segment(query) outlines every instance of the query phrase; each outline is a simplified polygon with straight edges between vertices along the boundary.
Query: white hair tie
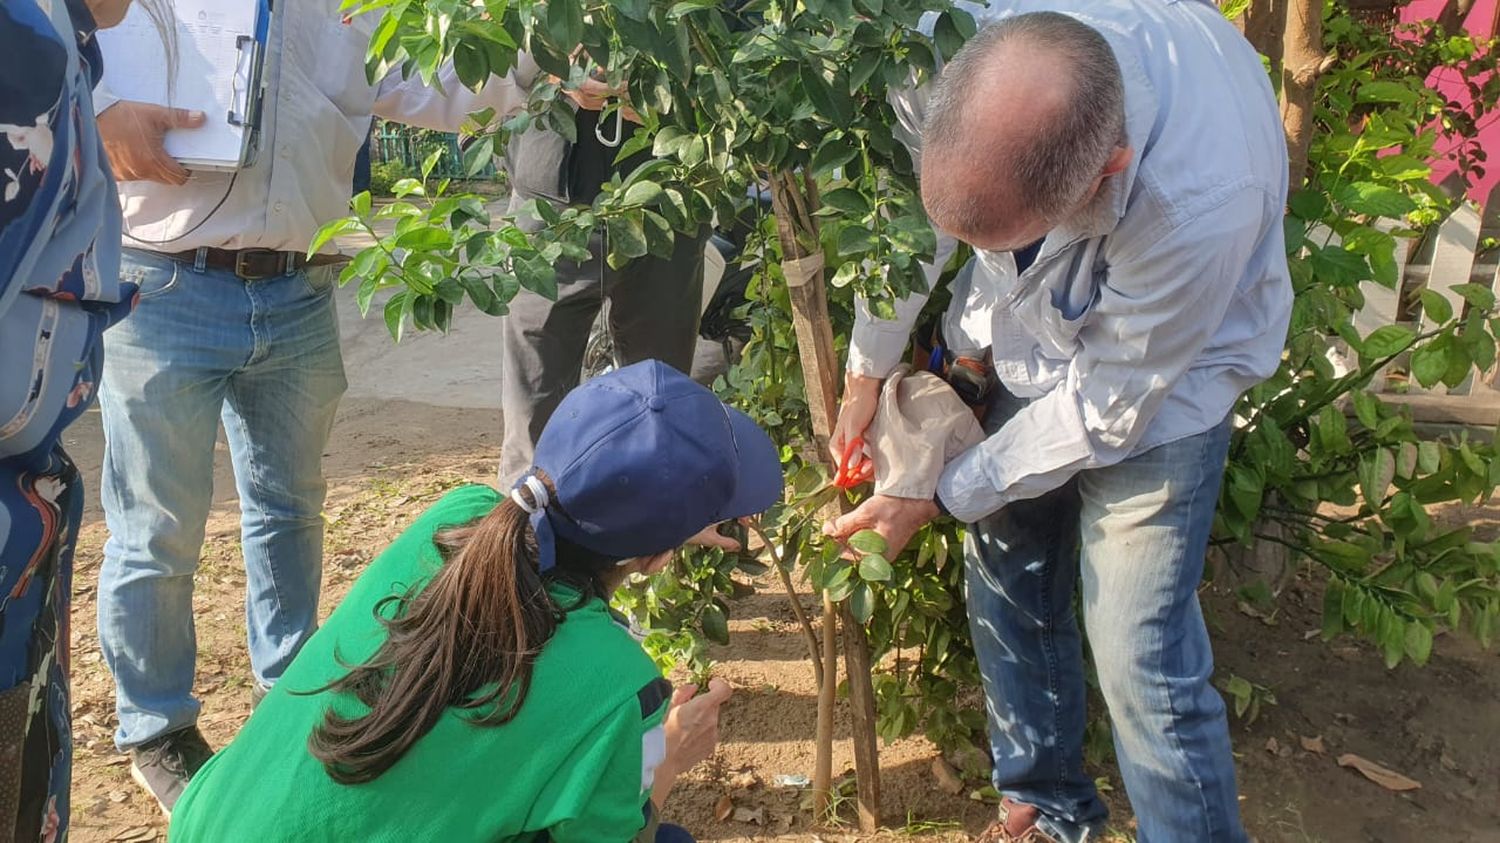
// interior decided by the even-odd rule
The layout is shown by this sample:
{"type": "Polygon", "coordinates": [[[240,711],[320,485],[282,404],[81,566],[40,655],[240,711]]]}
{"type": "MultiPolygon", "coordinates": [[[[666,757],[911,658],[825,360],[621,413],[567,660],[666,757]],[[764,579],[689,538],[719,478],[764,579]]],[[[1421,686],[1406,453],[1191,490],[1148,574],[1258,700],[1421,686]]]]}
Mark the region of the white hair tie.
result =
{"type": "Polygon", "coordinates": [[[541,479],[533,475],[529,475],[510,493],[513,501],[526,512],[533,515],[545,509],[550,503],[550,495],[546,486],[541,479]],[[531,494],[531,501],[527,500],[521,491],[523,485],[531,494]]]}

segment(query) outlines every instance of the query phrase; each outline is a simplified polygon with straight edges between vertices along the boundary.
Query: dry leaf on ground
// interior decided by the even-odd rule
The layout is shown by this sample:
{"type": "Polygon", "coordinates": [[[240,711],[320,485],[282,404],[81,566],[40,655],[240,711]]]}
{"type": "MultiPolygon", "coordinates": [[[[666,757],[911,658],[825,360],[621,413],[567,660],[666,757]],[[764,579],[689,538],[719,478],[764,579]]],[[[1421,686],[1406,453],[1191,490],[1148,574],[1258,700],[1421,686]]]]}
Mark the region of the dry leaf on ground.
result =
{"type": "Polygon", "coordinates": [[[726,795],[721,796],[715,807],[714,814],[715,820],[719,822],[725,822],[734,811],[734,804],[730,796],[726,795]]]}
{"type": "Polygon", "coordinates": [[[127,829],[111,839],[117,843],[149,843],[156,840],[159,835],[157,829],[147,826],[140,826],[127,829]]]}
{"type": "Polygon", "coordinates": [[[1299,739],[1302,747],[1305,751],[1321,755],[1326,754],[1326,749],[1321,735],[1312,737],[1302,736],[1299,739]]]}
{"type": "Polygon", "coordinates": [[[1415,790],[1422,787],[1421,783],[1404,775],[1391,770],[1377,763],[1353,754],[1346,754],[1339,757],[1338,762],[1340,766],[1355,769],[1367,778],[1388,790],[1399,792],[1415,790]]]}

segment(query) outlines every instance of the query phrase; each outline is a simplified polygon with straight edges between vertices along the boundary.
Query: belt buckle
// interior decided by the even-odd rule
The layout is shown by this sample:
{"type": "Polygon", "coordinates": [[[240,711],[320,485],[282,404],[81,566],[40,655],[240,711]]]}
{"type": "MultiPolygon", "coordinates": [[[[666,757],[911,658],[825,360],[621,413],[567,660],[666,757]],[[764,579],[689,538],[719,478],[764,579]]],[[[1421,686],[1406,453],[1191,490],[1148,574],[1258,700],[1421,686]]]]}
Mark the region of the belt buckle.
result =
{"type": "Polygon", "coordinates": [[[249,281],[263,280],[279,274],[284,270],[284,266],[270,272],[253,272],[250,266],[250,262],[268,256],[282,258],[282,252],[259,249],[242,249],[235,253],[234,274],[242,280],[249,281]]]}

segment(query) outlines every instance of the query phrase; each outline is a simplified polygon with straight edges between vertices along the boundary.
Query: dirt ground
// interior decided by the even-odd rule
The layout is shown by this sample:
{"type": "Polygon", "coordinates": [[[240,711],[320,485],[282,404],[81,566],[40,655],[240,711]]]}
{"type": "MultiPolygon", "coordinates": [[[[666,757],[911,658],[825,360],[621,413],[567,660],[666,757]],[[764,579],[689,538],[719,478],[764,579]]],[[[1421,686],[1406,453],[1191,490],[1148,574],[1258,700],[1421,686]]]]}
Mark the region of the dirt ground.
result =
{"type": "MultiPolygon", "coordinates": [[[[1327,646],[1317,639],[1320,584],[1301,580],[1271,622],[1247,616],[1222,594],[1207,597],[1221,675],[1235,673],[1271,690],[1276,698],[1253,725],[1234,724],[1244,815],[1257,841],[1412,843],[1500,840],[1500,657],[1459,638],[1440,637],[1429,667],[1386,670],[1372,648],[1346,641],[1327,646]],[[1421,790],[1391,793],[1335,763],[1343,753],[1356,753],[1420,781],[1421,790]]],[[[714,651],[720,673],[739,689],[726,709],[719,756],[690,773],[672,797],[666,813],[706,841],[966,840],[992,817],[992,807],[938,789],[931,774],[932,746],[917,738],[881,747],[888,831],[876,838],[863,838],[846,829],[811,829],[797,791],[774,786],[778,774],[811,774],[815,717],[815,691],[785,599],[769,582],[733,604],[730,646],[714,651]],[[715,808],[726,794],[735,807],[764,811],[764,824],[714,820],[715,808]]],[[[345,400],[325,463],[330,482],[324,611],[332,608],[375,553],[442,492],[461,482],[489,480],[498,449],[499,413],[365,397],[345,400]]],[[[79,547],[74,610],[76,744],[73,839],[84,842],[164,840],[166,827],[155,806],[129,779],[127,762],[113,750],[113,689],[97,648],[94,592],[105,530],[94,498],[79,547]]],[[[249,715],[249,673],[241,608],[244,584],[233,490],[221,445],[216,501],[197,583],[198,692],[204,703],[202,730],[215,746],[228,742],[249,715]]],[[[96,410],[69,432],[70,444],[92,487],[96,489],[101,443],[96,410]]],[[[1129,811],[1116,770],[1095,771],[1110,782],[1117,840],[1131,840],[1129,811]]],[[[1500,508],[1447,514],[1482,525],[1491,537],[1500,532],[1500,508]]],[[[853,764],[846,741],[834,759],[838,770],[853,764]]]]}

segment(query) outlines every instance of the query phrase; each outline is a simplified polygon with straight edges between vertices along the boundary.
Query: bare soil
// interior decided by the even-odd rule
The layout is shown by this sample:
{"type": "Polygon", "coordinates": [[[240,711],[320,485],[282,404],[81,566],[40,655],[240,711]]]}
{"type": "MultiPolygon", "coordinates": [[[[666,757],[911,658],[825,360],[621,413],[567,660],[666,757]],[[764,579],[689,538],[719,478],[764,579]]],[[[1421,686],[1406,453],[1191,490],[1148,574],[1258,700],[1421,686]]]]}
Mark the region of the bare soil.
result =
{"type": "MultiPolygon", "coordinates": [[[[1429,667],[1386,670],[1373,649],[1348,641],[1323,644],[1316,635],[1322,584],[1312,579],[1298,580],[1271,620],[1247,616],[1227,595],[1205,594],[1222,675],[1237,674],[1271,690],[1276,698],[1251,725],[1234,724],[1244,815],[1258,841],[1378,841],[1382,843],[1500,842],[1500,659],[1459,637],[1440,637],[1429,667]],[[1402,794],[1388,791],[1335,762],[1341,754],[1356,753],[1421,782],[1422,789],[1402,794]]],[[[786,599],[769,580],[733,604],[730,646],[714,650],[719,672],[739,689],[725,712],[722,746],[716,758],[691,772],[672,796],[666,813],[706,841],[967,840],[993,817],[993,807],[939,790],[930,771],[934,750],[924,739],[908,739],[882,747],[887,832],[868,838],[844,829],[813,829],[796,790],[775,787],[776,775],[812,773],[815,691],[786,599]],[[714,820],[726,795],[735,808],[751,809],[764,823],[714,820]]],[[[332,609],[374,554],[445,490],[465,481],[490,481],[498,449],[499,413],[365,399],[345,401],[325,463],[330,482],[324,612],[332,609]]],[[[95,497],[88,514],[78,554],[74,612],[76,752],[73,834],[79,842],[165,839],[165,824],[153,802],[130,781],[126,760],[113,750],[113,687],[98,653],[94,593],[105,531],[95,497]]],[[[197,691],[204,702],[202,729],[215,746],[228,742],[249,715],[249,672],[242,612],[244,577],[238,546],[238,518],[225,454],[221,452],[216,499],[195,592],[199,654],[197,691]]],[[[69,431],[70,446],[94,489],[101,447],[96,413],[69,431]]],[[[1117,840],[1133,840],[1128,808],[1116,769],[1097,770],[1110,784],[1117,840]]],[[[1475,522],[1492,538],[1500,531],[1500,508],[1449,511],[1448,519],[1475,522]]],[[[845,740],[835,754],[836,770],[853,763],[845,740]]]]}

